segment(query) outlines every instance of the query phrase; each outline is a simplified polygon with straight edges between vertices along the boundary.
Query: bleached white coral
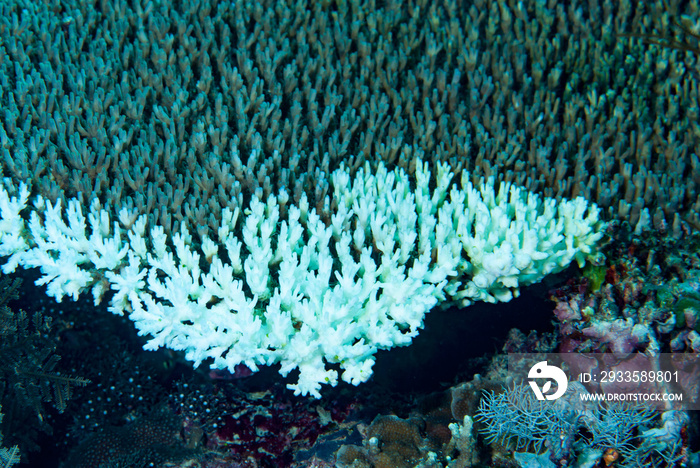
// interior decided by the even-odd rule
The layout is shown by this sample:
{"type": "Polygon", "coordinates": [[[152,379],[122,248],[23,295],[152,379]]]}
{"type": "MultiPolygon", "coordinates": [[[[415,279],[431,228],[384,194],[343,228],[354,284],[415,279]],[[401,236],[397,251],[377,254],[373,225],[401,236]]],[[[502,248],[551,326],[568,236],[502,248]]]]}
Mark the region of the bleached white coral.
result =
{"type": "Polygon", "coordinates": [[[370,378],[376,350],[409,344],[421,328],[425,314],[440,301],[468,303],[474,300],[510,300],[521,287],[591,255],[602,232],[597,208],[580,199],[556,203],[505,183],[496,192],[491,179],[475,187],[465,172],[458,187],[446,165],[439,164],[433,180],[427,163],[416,163],[415,187],[404,170],[362,167],[353,178],[343,167],[332,174],[331,213],[317,214],[303,197],[298,206],[288,205],[283,216],[276,196],[263,200],[254,197],[243,213],[224,209],[216,239],[195,240],[187,228],[169,237],[160,226],[148,226],[145,219],[123,210],[115,217],[93,202],[86,218],[78,201],[71,200],[66,209],[37,197],[30,208],[27,188],[22,185],[16,190],[7,179],[0,188],[0,253],[9,258],[3,269],[10,272],[17,266],[41,268],[40,281],[57,300],[91,289],[96,302],[111,288],[110,310],[117,313],[127,312],[141,334],[150,336],[146,349],[164,346],[183,352],[196,365],[208,359],[214,367],[232,370],[241,362],[254,371],[261,365],[280,363],[283,376],[297,368],[300,379],[289,387],[299,394],[320,397],[321,384],[335,385],[339,377],[356,385],[370,378]]]}
{"type": "Polygon", "coordinates": [[[449,289],[452,298],[467,306],[473,299],[490,302],[507,301],[518,294],[518,287],[538,282],[547,274],[563,270],[575,259],[581,266],[587,258],[595,254],[595,245],[602,236],[602,223],[599,218],[599,209],[581,197],[573,200],[557,201],[551,198],[544,198],[508,183],[504,183],[496,190],[493,179],[482,181],[477,189],[469,180],[469,174],[465,172],[462,176],[461,189],[453,188],[449,197],[459,213],[456,217],[454,229],[465,254],[458,268],[468,274],[462,276],[463,284],[449,289]]]}

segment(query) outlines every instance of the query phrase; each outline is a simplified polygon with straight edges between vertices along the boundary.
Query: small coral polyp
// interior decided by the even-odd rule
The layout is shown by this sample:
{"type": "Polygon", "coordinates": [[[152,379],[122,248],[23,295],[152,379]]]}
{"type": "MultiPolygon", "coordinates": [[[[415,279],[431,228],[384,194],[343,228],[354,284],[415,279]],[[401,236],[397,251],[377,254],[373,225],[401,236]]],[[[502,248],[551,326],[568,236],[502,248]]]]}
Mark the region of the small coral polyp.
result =
{"type": "Polygon", "coordinates": [[[287,386],[297,394],[319,397],[322,384],[336,385],[339,377],[355,386],[371,377],[376,351],[409,344],[418,333],[426,313],[439,303],[469,304],[474,301],[506,301],[517,295],[519,287],[540,281],[547,274],[560,271],[576,260],[580,265],[596,253],[595,247],[604,227],[597,207],[582,199],[555,201],[503,182],[497,191],[492,178],[474,185],[465,171],[458,182],[445,164],[437,164],[434,178],[427,163],[417,161],[413,179],[402,169],[389,170],[383,165],[363,167],[353,177],[343,166],[331,174],[330,213],[316,213],[303,196],[297,205],[283,203],[284,190],[263,200],[254,196],[244,211],[224,209],[215,240],[204,235],[195,239],[186,226],[170,237],[160,225],[148,225],[147,218],[123,208],[116,217],[95,201],[86,212],[75,198],[64,207],[38,196],[31,198],[28,187],[6,179],[0,187],[0,256],[7,257],[4,272],[14,271],[17,266],[41,269],[42,275],[37,284],[47,286],[47,293],[58,300],[91,291],[98,304],[109,289],[109,309],[115,313],[128,313],[141,334],[150,336],[146,349],[165,347],[180,351],[197,366],[207,359],[213,367],[233,370],[242,363],[254,371],[261,365],[280,363],[283,376],[298,368],[299,380],[287,386]]]}

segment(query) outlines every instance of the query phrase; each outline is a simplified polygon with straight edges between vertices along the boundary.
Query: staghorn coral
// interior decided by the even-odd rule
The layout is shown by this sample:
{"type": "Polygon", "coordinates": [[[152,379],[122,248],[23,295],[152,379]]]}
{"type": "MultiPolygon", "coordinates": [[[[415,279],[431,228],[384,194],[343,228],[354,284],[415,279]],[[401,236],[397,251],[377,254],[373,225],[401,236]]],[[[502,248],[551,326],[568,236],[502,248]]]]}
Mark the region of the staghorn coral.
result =
{"type": "Polygon", "coordinates": [[[591,206],[582,198],[557,202],[504,183],[496,190],[493,178],[474,186],[467,171],[462,172],[460,182],[451,183],[453,175],[445,164],[438,164],[434,179],[427,164],[417,163],[415,189],[404,171],[379,165],[373,174],[368,163],[352,180],[343,167],[332,173],[333,199],[332,223],[327,226],[303,196],[299,206],[290,205],[286,218],[280,215],[282,192],[265,200],[253,199],[238,227],[239,211],[226,210],[215,241],[206,237],[198,247],[187,228],[169,238],[160,225],[149,226],[145,214],[134,220],[125,208],[115,220],[94,201],[86,218],[78,200],[71,200],[65,210],[38,196],[30,209],[28,188],[0,187],[0,255],[9,256],[2,269],[39,267],[43,276],[35,284],[47,284],[47,293],[58,300],[90,290],[97,304],[110,288],[110,311],[121,314],[128,312],[142,335],[151,335],[145,349],[165,347],[182,352],[197,366],[206,360],[233,373],[240,363],[256,372],[258,366],[280,363],[282,376],[299,369],[298,381],[288,386],[297,394],[320,397],[321,384],[337,385],[338,377],[356,386],[371,377],[376,351],[409,344],[422,326],[424,315],[439,302],[508,301],[519,294],[519,287],[541,281],[547,274],[559,272],[575,260],[580,266],[597,255],[596,245],[605,226],[595,205],[591,206]]]}
{"type": "Polygon", "coordinates": [[[454,171],[469,169],[475,179],[492,175],[557,198],[581,195],[603,207],[608,217],[683,234],[684,220],[698,226],[698,87],[695,54],[625,37],[625,33],[674,38],[672,17],[687,25],[697,24],[698,2],[573,1],[561,4],[532,1],[478,1],[462,6],[452,1],[429,1],[209,2],[56,1],[51,3],[5,0],[0,3],[0,26],[4,43],[0,53],[2,172],[54,201],[78,196],[86,203],[94,197],[116,212],[123,206],[132,207],[172,233],[184,222],[202,236],[216,230],[224,208],[243,207],[255,192],[267,196],[284,186],[295,203],[303,192],[322,215],[331,172],[343,161],[354,172],[367,161],[401,165],[411,174],[416,156],[448,162],[454,171]]]}

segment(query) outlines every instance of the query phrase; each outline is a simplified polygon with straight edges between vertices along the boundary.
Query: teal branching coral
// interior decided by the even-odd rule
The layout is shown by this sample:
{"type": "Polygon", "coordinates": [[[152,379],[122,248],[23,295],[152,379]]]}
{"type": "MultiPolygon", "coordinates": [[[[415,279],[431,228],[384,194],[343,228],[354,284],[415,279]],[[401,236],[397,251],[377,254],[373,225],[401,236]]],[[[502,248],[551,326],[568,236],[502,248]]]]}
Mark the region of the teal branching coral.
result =
{"type": "MultiPolygon", "coordinates": [[[[477,414],[487,441],[501,443],[514,449],[518,461],[531,460],[536,454],[542,466],[561,466],[561,461],[576,460],[572,466],[592,466],[584,460],[600,460],[606,449],[615,449],[622,457],[615,466],[633,468],[671,466],[685,457],[679,435],[681,427],[688,424],[688,415],[681,411],[669,411],[663,414],[657,428],[657,416],[653,408],[648,405],[617,402],[581,401],[579,393],[586,393],[585,387],[575,381],[570,383],[565,396],[555,401],[537,400],[529,386],[523,384],[506,387],[500,392],[486,392],[480,403],[477,414]]],[[[524,464],[520,466],[536,466],[524,464]]]]}
{"type": "MultiPolygon", "coordinates": [[[[19,447],[16,445],[10,448],[6,448],[2,446],[2,433],[0,430],[0,467],[4,468],[8,468],[20,462],[19,447]]],[[[1,427],[3,418],[2,409],[0,405],[0,427],[1,427]]]]}
{"type": "Polygon", "coordinates": [[[24,452],[37,449],[35,441],[39,432],[50,432],[51,428],[45,417],[45,403],[49,403],[59,412],[64,412],[74,386],[86,386],[90,381],[79,377],[66,376],[54,370],[60,358],[55,352],[54,338],[51,332],[51,319],[36,311],[31,318],[24,310],[12,310],[8,305],[9,301],[18,297],[19,279],[12,280],[8,277],[3,277],[0,281],[0,368],[0,404],[4,408],[5,416],[0,426],[1,432],[24,452]]]}

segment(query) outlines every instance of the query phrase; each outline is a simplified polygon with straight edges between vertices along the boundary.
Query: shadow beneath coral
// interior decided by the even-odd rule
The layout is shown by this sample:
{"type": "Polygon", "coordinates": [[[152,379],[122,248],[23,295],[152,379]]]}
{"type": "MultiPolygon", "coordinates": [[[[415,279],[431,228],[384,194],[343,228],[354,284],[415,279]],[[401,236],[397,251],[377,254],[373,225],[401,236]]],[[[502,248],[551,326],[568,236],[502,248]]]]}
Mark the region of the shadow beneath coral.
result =
{"type": "Polygon", "coordinates": [[[453,307],[443,310],[437,309],[426,315],[423,329],[410,346],[378,353],[371,385],[380,387],[388,392],[425,393],[442,390],[461,381],[471,380],[473,374],[483,372],[492,354],[501,351],[511,329],[517,328],[526,335],[533,329],[539,334],[554,331],[552,321],[554,304],[546,298],[547,286],[535,286],[522,291],[521,296],[506,303],[493,304],[477,303],[465,308],[453,307]]]}

